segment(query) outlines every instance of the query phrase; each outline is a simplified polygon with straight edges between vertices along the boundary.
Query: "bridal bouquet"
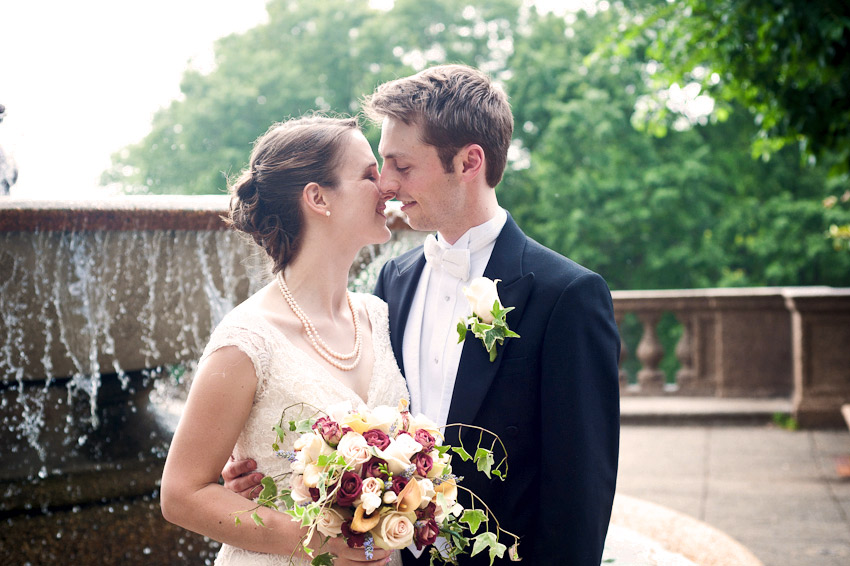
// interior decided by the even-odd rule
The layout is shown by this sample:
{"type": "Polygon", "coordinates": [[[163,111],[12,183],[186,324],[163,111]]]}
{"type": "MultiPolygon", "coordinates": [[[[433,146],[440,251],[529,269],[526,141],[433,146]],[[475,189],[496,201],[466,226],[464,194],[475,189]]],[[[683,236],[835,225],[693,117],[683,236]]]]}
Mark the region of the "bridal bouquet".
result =
{"type": "MultiPolygon", "coordinates": [[[[318,531],[323,542],[332,537],[344,537],[350,548],[362,547],[370,560],[375,547],[391,550],[405,548],[413,543],[418,550],[430,546],[431,563],[456,564],[458,555],[468,552],[474,555],[487,550],[491,561],[504,555],[507,547],[499,542],[499,533],[515,538],[508,555],[517,560],[518,537],[502,529],[485,504],[471,492],[472,508],[465,509],[457,502],[461,479],[451,472],[452,453],[465,460],[473,460],[480,472],[503,479],[507,469],[506,459],[494,463],[493,449],[499,440],[496,435],[489,449],[481,446],[486,431],[480,430],[479,444],[471,455],[461,446],[442,445],[443,436],[436,425],[423,417],[413,417],[407,410],[407,402],[402,400],[397,408],[382,405],[372,410],[354,410],[349,403],[331,406],[325,414],[317,410],[310,418],[285,421],[286,411],[276,427],[277,439],[273,447],[279,455],[291,460],[291,471],[278,478],[265,477],[257,504],[284,511],[308,530],[301,547],[311,557],[313,566],[333,564],[333,554],[305,546],[318,531]],[[291,432],[299,435],[291,451],[280,450],[279,443],[291,432]],[[495,528],[489,528],[491,518],[495,528]]],[[[251,517],[261,526],[262,520],[255,510],[251,517]]]]}

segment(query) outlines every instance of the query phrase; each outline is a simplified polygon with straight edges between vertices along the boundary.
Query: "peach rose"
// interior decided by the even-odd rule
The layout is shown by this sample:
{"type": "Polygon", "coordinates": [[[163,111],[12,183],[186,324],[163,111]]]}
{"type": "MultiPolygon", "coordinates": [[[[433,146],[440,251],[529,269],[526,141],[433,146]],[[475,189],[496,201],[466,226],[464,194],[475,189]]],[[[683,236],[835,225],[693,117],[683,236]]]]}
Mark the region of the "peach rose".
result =
{"type": "Polygon", "coordinates": [[[398,512],[391,512],[382,516],[377,529],[373,530],[374,541],[376,546],[389,550],[401,549],[411,544],[414,534],[414,526],[410,514],[406,514],[398,512]]]}
{"type": "Polygon", "coordinates": [[[335,537],[341,535],[341,525],[346,519],[341,512],[333,508],[324,508],[321,513],[316,524],[316,527],[319,532],[326,536],[335,537]]]}

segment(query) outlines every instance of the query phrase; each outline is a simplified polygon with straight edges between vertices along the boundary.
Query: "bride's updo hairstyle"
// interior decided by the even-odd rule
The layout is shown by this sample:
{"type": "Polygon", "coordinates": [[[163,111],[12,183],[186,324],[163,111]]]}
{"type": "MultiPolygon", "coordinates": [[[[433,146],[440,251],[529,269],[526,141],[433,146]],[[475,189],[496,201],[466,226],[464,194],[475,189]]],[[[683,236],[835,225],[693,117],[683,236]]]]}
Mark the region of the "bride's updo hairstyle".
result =
{"type": "Polygon", "coordinates": [[[335,188],[338,182],[336,170],[344,152],[348,135],[359,128],[355,118],[332,118],[321,116],[309,116],[275,124],[255,142],[248,167],[231,184],[229,189],[231,196],[229,212],[225,220],[228,224],[252,237],[255,242],[264,249],[273,262],[273,274],[281,271],[297,254],[302,234],[303,219],[300,204],[303,188],[312,181],[326,188],[335,188]]]}

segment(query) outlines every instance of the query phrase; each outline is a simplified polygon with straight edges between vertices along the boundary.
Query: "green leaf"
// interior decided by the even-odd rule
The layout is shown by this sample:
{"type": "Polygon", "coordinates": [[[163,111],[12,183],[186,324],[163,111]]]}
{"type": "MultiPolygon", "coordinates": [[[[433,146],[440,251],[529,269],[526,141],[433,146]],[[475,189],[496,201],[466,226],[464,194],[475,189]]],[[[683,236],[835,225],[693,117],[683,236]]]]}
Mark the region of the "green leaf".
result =
{"type": "Polygon", "coordinates": [[[261,505],[265,505],[270,502],[271,502],[276,498],[278,493],[277,486],[273,478],[266,476],[260,482],[263,488],[259,496],[258,501],[261,505]]]}
{"type": "Polygon", "coordinates": [[[289,423],[290,431],[294,432],[303,433],[312,432],[312,426],[316,421],[312,419],[304,419],[297,421],[290,421],[289,423]]]}
{"type": "Polygon", "coordinates": [[[492,451],[479,447],[476,452],[474,458],[474,462],[476,463],[478,471],[483,472],[490,479],[492,465],[494,464],[494,459],[492,451]]]}
{"type": "Polygon", "coordinates": [[[466,509],[460,519],[460,522],[465,523],[469,526],[470,533],[475,535],[482,522],[487,522],[488,520],[484,511],[477,509],[466,509]]]}
{"type": "Polygon", "coordinates": [[[442,456],[446,454],[452,447],[449,445],[441,445],[439,446],[435,446],[434,449],[438,452],[439,456],[442,456]]]}
{"type": "Polygon", "coordinates": [[[258,526],[265,527],[263,520],[256,511],[254,511],[251,516],[253,520],[258,526]]]}
{"type": "Polygon", "coordinates": [[[310,562],[311,566],[333,566],[336,556],[329,552],[325,552],[314,557],[312,561],[310,562]]]}
{"type": "Polygon", "coordinates": [[[234,524],[237,526],[241,524],[241,519],[237,516],[235,516],[235,519],[234,524]]]}
{"type": "Polygon", "coordinates": [[[458,336],[459,336],[458,343],[463,342],[465,339],[467,331],[467,326],[461,321],[462,322],[458,322],[457,328],[458,336]]]}
{"type": "Polygon", "coordinates": [[[473,548],[470,555],[474,556],[481,552],[486,548],[492,548],[492,546],[499,543],[495,534],[488,531],[486,531],[475,537],[474,540],[473,548]]]}
{"type": "Polygon", "coordinates": [[[451,447],[451,450],[460,456],[460,457],[463,461],[467,461],[473,458],[472,457],[467,453],[463,447],[451,447]]]}

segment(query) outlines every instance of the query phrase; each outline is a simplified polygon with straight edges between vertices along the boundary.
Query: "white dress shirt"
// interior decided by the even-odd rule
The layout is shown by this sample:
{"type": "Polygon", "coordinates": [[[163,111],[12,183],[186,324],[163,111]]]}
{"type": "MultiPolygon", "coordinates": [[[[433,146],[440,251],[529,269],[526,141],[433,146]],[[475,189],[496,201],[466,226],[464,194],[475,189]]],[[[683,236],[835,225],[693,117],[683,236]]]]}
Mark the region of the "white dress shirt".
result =
{"type": "MultiPolygon", "coordinates": [[[[416,289],[405,329],[402,350],[406,378],[410,392],[412,415],[423,414],[440,426],[447,424],[447,419],[463,345],[458,343],[457,324],[460,319],[471,315],[471,308],[462,291],[469,281],[457,278],[439,267],[426,263],[416,289]]],[[[507,213],[500,207],[494,217],[488,221],[469,230],[450,247],[438,233],[437,240],[442,247],[456,249],[468,249],[470,254],[469,280],[482,276],[494,248],[496,239],[506,223],[507,213]]]]}

